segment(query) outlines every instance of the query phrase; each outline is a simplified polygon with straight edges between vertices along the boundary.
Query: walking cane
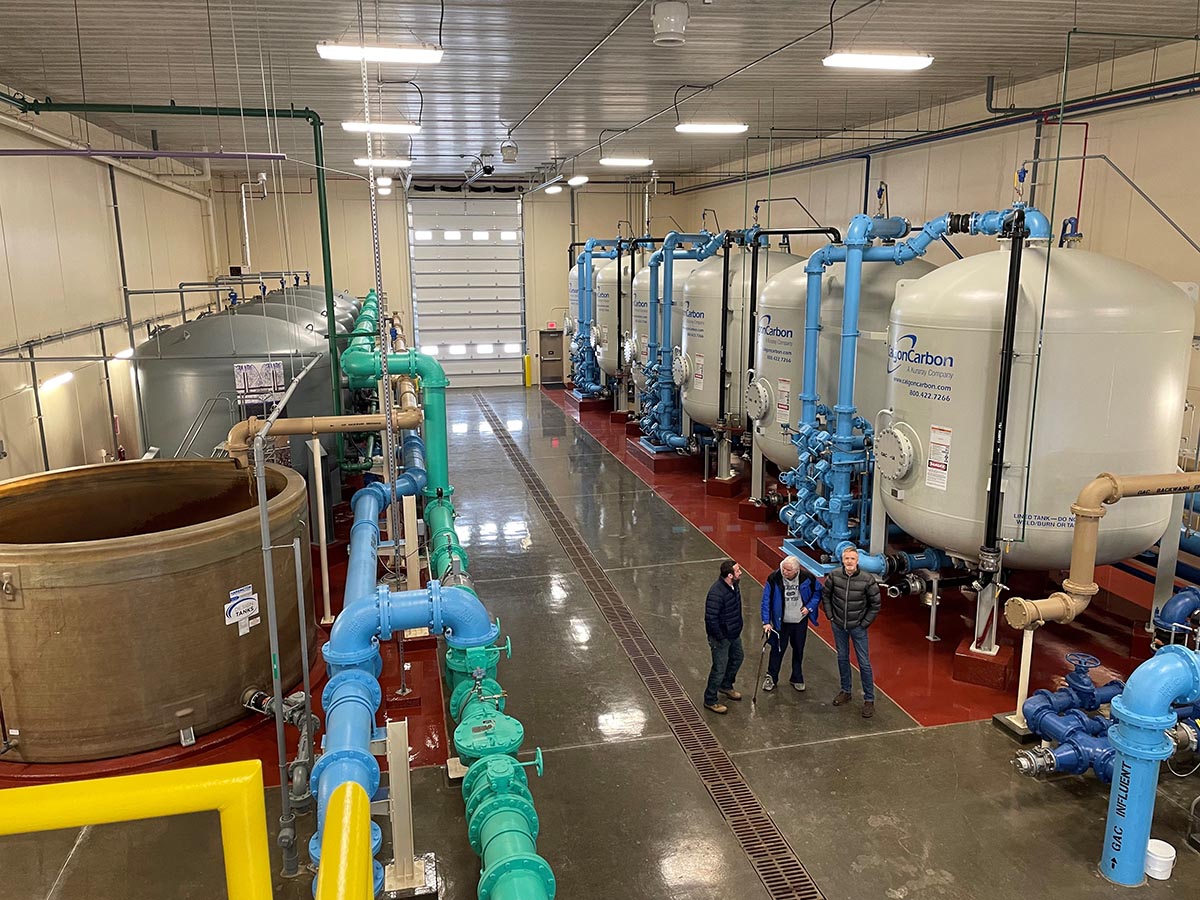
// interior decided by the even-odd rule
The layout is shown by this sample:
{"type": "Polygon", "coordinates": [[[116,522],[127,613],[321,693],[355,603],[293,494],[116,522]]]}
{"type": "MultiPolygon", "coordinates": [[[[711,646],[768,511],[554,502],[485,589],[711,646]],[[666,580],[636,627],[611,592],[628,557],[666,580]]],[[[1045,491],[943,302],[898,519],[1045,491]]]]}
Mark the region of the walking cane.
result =
{"type": "Polygon", "coordinates": [[[769,632],[764,638],[757,669],[755,680],[755,686],[752,698],[752,705],[756,705],[758,692],[761,681],[761,674],[763,662],[769,641],[769,632]]]}

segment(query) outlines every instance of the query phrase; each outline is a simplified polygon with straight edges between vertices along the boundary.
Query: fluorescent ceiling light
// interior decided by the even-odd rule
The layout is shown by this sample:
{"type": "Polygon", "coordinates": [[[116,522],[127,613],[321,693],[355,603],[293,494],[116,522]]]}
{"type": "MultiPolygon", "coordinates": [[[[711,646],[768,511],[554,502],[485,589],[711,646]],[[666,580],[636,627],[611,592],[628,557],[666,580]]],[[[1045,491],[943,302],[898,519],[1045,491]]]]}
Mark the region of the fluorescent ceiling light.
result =
{"type": "Polygon", "coordinates": [[[115,353],[112,359],[119,360],[123,360],[131,358],[135,351],[131,348],[125,348],[115,353]]]}
{"type": "Polygon", "coordinates": [[[907,71],[924,69],[934,62],[933,56],[913,54],[888,54],[853,52],[837,52],[825,57],[822,64],[829,67],[887,70],[903,70],[907,71]]]}
{"type": "Polygon", "coordinates": [[[545,194],[556,194],[562,192],[563,188],[561,185],[555,184],[545,188],[545,194]]]}
{"type": "Polygon", "coordinates": [[[356,45],[331,42],[320,42],[315,46],[320,57],[327,60],[431,64],[440,62],[443,55],[443,49],[429,45],[356,45]]]}
{"type": "Polygon", "coordinates": [[[421,132],[421,124],[409,122],[380,122],[346,121],[341,123],[344,131],[355,133],[408,134],[415,134],[421,132]]]}
{"type": "Polygon", "coordinates": [[[382,168],[407,168],[412,166],[412,159],[391,157],[375,157],[369,160],[366,157],[354,159],[354,165],[363,168],[371,167],[382,168]]]}
{"type": "Polygon", "coordinates": [[[389,196],[392,192],[392,187],[378,187],[376,193],[380,196],[389,196]]]}
{"type": "Polygon", "coordinates": [[[392,185],[393,181],[392,177],[388,176],[379,176],[375,178],[377,187],[389,187],[392,185]]]}
{"type": "Polygon", "coordinates": [[[748,124],[731,122],[684,122],[676,125],[675,130],[679,133],[702,134],[739,134],[748,131],[748,124]]]}
{"type": "Polygon", "coordinates": [[[624,157],[604,157],[599,160],[601,165],[612,167],[643,168],[653,165],[653,160],[648,158],[624,157]]]}
{"type": "Polygon", "coordinates": [[[589,181],[589,177],[585,175],[573,175],[567,180],[567,184],[572,187],[577,187],[587,183],[589,181]]]}
{"type": "Polygon", "coordinates": [[[52,377],[41,383],[41,391],[50,390],[66,383],[72,380],[74,376],[73,371],[67,371],[52,377]]]}

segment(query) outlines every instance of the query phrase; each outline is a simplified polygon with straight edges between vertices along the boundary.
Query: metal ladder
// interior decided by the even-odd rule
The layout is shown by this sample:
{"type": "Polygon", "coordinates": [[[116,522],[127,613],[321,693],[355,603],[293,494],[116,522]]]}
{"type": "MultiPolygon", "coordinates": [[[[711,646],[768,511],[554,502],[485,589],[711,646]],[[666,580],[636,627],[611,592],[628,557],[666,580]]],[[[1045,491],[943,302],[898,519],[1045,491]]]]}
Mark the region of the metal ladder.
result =
{"type": "MultiPolygon", "coordinates": [[[[228,409],[230,429],[236,422],[236,412],[234,403],[230,396],[233,392],[223,392],[205,401],[197,415],[187,430],[179,446],[173,456],[179,458],[191,453],[191,449],[204,427],[208,418],[221,402],[225,403],[228,409]]],[[[220,448],[213,448],[211,456],[216,457],[220,448]]]]}

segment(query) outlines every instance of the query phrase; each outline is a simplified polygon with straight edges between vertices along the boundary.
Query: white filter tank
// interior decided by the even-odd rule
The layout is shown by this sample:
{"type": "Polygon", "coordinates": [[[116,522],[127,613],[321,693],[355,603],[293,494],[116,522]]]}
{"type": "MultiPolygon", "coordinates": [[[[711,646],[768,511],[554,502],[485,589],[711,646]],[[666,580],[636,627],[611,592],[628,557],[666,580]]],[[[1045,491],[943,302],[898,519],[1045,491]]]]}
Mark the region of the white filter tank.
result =
{"type": "MultiPolygon", "coordinates": [[[[797,452],[783,426],[797,427],[801,409],[804,331],[807,279],[803,266],[793,266],[780,272],[764,286],[759,297],[754,380],[746,389],[747,413],[757,421],[755,440],[765,458],[788,469],[797,464],[797,452]]],[[[936,267],[918,258],[900,267],[890,264],[868,264],[864,267],[861,292],[854,401],[862,416],[871,422],[885,405],[887,386],[887,334],[889,315],[899,282],[923,276],[936,267]]],[[[821,401],[832,408],[836,399],[841,348],[840,338],[844,298],[844,264],[838,263],[825,270],[818,354],[818,393],[821,401]]]]}
{"type": "MultiPolygon", "coordinates": [[[[682,313],[683,327],[682,353],[673,366],[676,383],[681,387],[684,411],[694,423],[716,425],[720,418],[720,398],[722,389],[727,391],[726,417],[741,419],[747,366],[746,353],[748,338],[744,312],[750,289],[750,253],[734,247],[729,263],[729,291],[726,333],[729,344],[726,360],[727,378],[723,385],[719,372],[721,361],[721,325],[723,274],[723,259],[719,254],[699,264],[687,278],[682,294],[684,301],[682,309],[676,303],[675,314],[682,313]]],[[[763,285],[785,269],[803,262],[803,257],[775,251],[759,251],[758,284],[763,285]]],[[[679,280],[676,276],[676,297],[680,297],[679,280]]]]}
{"type": "Polygon", "coordinates": [[[621,367],[621,355],[622,332],[630,332],[632,323],[632,285],[634,261],[630,256],[623,254],[620,263],[621,276],[620,295],[620,320],[618,324],[618,288],[617,277],[618,269],[616,261],[603,260],[607,264],[597,269],[596,280],[595,340],[596,356],[602,370],[606,375],[615,376],[621,367]]]}
{"type": "MultiPolygon", "coordinates": [[[[1025,249],[1015,344],[1016,359],[1010,395],[1001,527],[1005,568],[1054,570],[1069,565],[1073,525],[1070,507],[1082,486],[1101,471],[1134,475],[1175,471],[1186,393],[1193,320],[1192,300],[1178,287],[1131,263],[1079,250],[1053,250],[1043,312],[1047,250],[1025,249]],[[1044,321],[1040,358],[1038,352],[1039,322],[1044,321]]],[[[878,435],[876,451],[888,515],[909,534],[928,545],[974,558],[983,539],[1010,252],[1003,250],[958,260],[899,288],[890,324],[888,404],[895,410],[891,426],[878,435]]],[[[1134,556],[1156,543],[1168,525],[1171,497],[1137,498],[1111,507],[1101,521],[1097,563],[1104,564],[1134,556]]]]}
{"type": "MultiPolygon", "coordinates": [[[[649,294],[650,272],[649,266],[644,266],[638,270],[633,282],[632,330],[628,352],[633,358],[633,369],[635,384],[639,390],[645,389],[645,375],[643,367],[649,364],[649,294]]],[[[694,260],[675,260],[673,274],[677,297],[681,296],[680,287],[699,263],[694,260]]],[[[681,347],[683,330],[682,306],[677,303],[673,307],[670,348],[681,347]]],[[[661,271],[660,267],[660,293],[661,289],[661,271]]]]}

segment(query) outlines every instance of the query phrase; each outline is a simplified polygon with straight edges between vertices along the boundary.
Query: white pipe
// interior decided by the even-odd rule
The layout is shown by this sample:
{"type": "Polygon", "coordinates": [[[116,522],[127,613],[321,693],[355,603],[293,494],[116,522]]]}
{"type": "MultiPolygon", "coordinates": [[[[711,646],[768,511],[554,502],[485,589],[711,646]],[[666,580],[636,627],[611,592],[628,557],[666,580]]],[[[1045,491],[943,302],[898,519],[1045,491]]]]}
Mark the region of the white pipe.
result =
{"type": "Polygon", "coordinates": [[[317,520],[323,607],[322,625],[331,625],[334,620],[332,612],[329,584],[329,572],[323,482],[323,472],[321,456],[321,445],[319,439],[315,437],[308,442],[312,453],[312,470],[314,482],[315,502],[315,513],[317,520]]]}
{"type": "Polygon", "coordinates": [[[1023,706],[1029,695],[1029,683],[1030,679],[1034,629],[1026,629],[1023,633],[1017,691],[1016,711],[1013,720],[1019,727],[1026,727],[1027,724],[1023,714],[1023,706]]]}

